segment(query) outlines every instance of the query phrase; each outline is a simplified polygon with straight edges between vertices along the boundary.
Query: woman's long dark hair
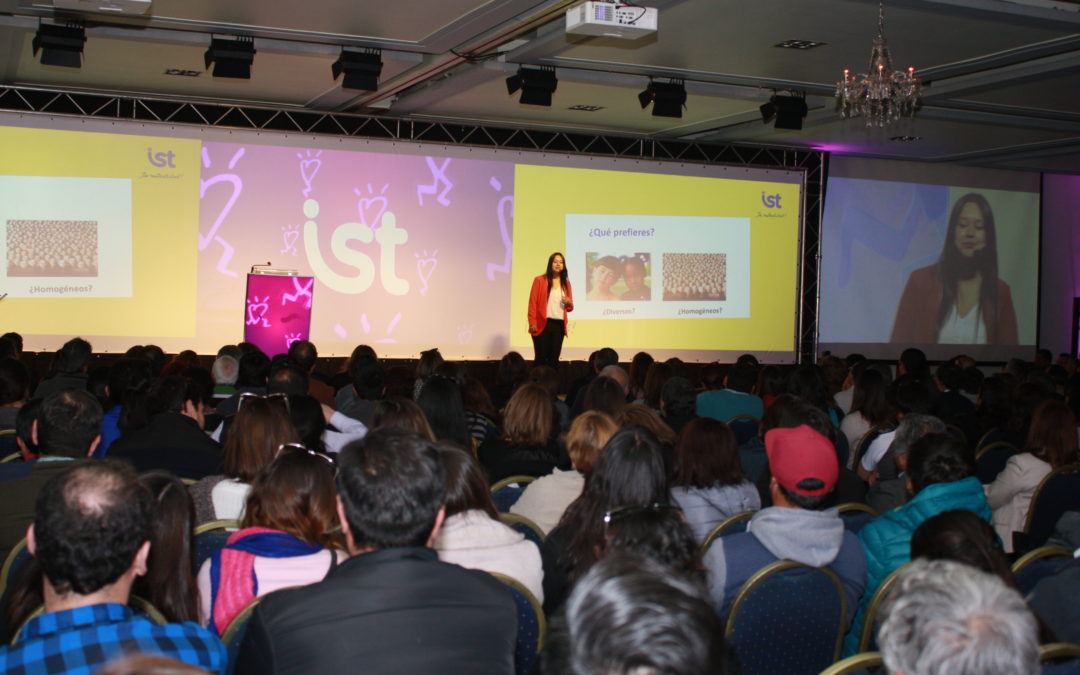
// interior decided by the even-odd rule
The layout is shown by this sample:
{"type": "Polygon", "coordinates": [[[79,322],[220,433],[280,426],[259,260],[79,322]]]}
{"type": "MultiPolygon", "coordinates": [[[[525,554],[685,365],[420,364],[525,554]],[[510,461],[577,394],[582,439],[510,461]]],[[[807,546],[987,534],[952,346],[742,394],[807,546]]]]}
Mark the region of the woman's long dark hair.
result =
{"type": "Polygon", "coordinates": [[[568,542],[563,562],[566,566],[567,578],[573,584],[596,561],[605,539],[605,513],[616,508],[654,504],[669,505],[669,495],[666,484],[666,472],[661,446],[651,432],[640,426],[631,426],[618,431],[605,445],[586,480],[582,494],[569,506],[556,527],[563,531],[568,542]]]}
{"type": "Polygon", "coordinates": [[[195,510],[191,497],[183,482],[177,476],[165,471],[151,471],[140,476],[140,482],[148,488],[154,499],[150,553],[147,563],[147,573],[137,578],[131,591],[147,600],[171,622],[198,621],[198,591],[192,567],[192,544],[195,510]]]}
{"type": "Polygon", "coordinates": [[[942,296],[938,310],[937,325],[940,330],[956,301],[958,283],[961,279],[962,270],[967,267],[956,247],[955,234],[963,208],[970,203],[976,204],[981,213],[986,246],[974,256],[975,271],[981,273],[979,304],[977,308],[981,313],[983,307],[989,308],[989,316],[983,317],[987,330],[988,342],[997,342],[998,299],[997,292],[998,268],[996,246],[996,230],[992,210],[985,197],[977,193],[968,193],[958,199],[951,210],[945,241],[938,265],[938,272],[942,285],[942,296]]]}
{"type": "Polygon", "coordinates": [[[545,275],[547,280],[548,292],[550,294],[554,279],[553,262],[556,255],[563,259],[563,268],[559,275],[561,287],[565,288],[568,281],[568,275],[565,255],[560,252],[554,252],[549,257],[547,264],[545,275]]]}

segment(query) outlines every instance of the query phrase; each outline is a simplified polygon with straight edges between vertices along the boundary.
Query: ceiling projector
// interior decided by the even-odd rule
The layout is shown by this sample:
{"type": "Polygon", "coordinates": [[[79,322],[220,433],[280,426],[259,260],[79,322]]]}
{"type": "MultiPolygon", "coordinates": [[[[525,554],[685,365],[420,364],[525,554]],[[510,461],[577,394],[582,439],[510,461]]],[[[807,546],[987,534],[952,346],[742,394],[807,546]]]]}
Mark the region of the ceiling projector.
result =
{"type": "Polygon", "coordinates": [[[571,34],[610,37],[626,39],[636,39],[657,32],[658,26],[658,10],[654,8],[623,4],[612,2],[588,1],[567,10],[566,16],[566,33],[571,34]]]}

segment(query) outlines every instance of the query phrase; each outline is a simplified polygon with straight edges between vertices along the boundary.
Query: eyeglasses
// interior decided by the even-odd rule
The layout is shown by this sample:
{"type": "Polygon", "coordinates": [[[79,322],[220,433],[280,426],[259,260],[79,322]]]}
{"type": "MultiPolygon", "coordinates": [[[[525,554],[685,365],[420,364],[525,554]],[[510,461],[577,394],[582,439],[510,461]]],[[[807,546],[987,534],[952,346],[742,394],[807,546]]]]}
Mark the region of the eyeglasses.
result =
{"type": "Polygon", "coordinates": [[[237,413],[243,407],[245,402],[255,399],[259,399],[277,401],[282,403],[286,411],[291,413],[289,402],[287,394],[281,392],[266,394],[260,394],[252,392],[241,392],[239,396],[237,408],[237,413]]]}
{"type": "Polygon", "coordinates": [[[337,464],[333,457],[327,454],[310,449],[300,443],[290,442],[279,445],[275,458],[280,456],[286,452],[297,452],[318,458],[327,463],[332,472],[337,476],[337,464]]]}

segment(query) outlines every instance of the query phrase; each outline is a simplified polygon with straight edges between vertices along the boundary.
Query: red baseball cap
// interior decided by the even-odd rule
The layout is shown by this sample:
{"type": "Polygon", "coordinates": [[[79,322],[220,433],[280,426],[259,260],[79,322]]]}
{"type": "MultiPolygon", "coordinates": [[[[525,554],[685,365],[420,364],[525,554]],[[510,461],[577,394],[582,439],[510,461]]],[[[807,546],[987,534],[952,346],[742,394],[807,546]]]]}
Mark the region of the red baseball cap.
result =
{"type": "Polygon", "coordinates": [[[774,428],[765,434],[765,446],[771,472],[781,486],[791,492],[808,496],[818,496],[831,492],[836,485],[839,471],[838,460],[834,446],[828,439],[806,424],[793,428],[774,428]],[[798,483],[806,479],[818,479],[825,485],[819,490],[808,490],[797,488],[798,483]]]}

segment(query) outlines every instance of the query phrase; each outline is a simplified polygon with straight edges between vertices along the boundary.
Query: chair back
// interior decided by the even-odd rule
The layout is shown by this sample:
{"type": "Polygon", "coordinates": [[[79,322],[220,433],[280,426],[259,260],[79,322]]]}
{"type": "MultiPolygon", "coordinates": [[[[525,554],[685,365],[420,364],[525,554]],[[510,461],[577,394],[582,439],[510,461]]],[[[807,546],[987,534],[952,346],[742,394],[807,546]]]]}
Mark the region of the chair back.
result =
{"type": "Polygon", "coordinates": [[[227,542],[229,536],[235,531],[239,529],[239,522],[235,520],[215,520],[198,525],[194,531],[193,541],[194,571],[196,576],[202,566],[211,556],[214,552],[223,548],[227,542]]]}
{"type": "Polygon", "coordinates": [[[524,535],[526,539],[535,543],[538,548],[542,546],[545,539],[545,535],[542,529],[533,521],[521,515],[508,513],[500,513],[500,521],[509,526],[516,531],[524,535]]]}
{"type": "Polygon", "coordinates": [[[1073,464],[1059,467],[1051,471],[1040,483],[1033,495],[1024,529],[1028,545],[1033,548],[1044,545],[1061,516],[1067,511],[1080,509],[1080,465],[1073,464]]]}
{"type": "Polygon", "coordinates": [[[1074,675],[1080,671],[1080,644],[1058,642],[1040,645],[1040,655],[1041,673],[1048,675],[1052,674],[1069,675],[1074,675]]]}
{"type": "Polygon", "coordinates": [[[1013,444],[1006,441],[999,441],[982,446],[976,453],[976,474],[982,484],[988,484],[993,482],[1005,467],[1009,459],[1019,451],[1013,444]]]}
{"type": "Polygon", "coordinates": [[[854,502],[849,502],[839,505],[837,508],[845,528],[853,533],[857,534],[866,525],[873,521],[879,515],[876,510],[865,504],[854,502]]]}
{"type": "Polygon", "coordinates": [[[516,675],[530,675],[535,669],[540,651],[543,647],[547,629],[545,616],[539,601],[518,581],[508,576],[496,573],[489,573],[494,577],[507,586],[514,599],[517,610],[518,624],[514,658],[516,675]]]}
{"type": "Polygon", "coordinates": [[[0,459],[0,463],[3,463],[15,461],[21,459],[22,456],[20,451],[16,451],[5,455],[0,459]]]}
{"type": "Polygon", "coordinates": [[[702,543],[701,550],[703,555],[714,542],[717,538],[734,534],[745,532],[749,520],[757,511],[745,511],[730,516],[715,526],[708,534],[702,543]]]}
{"type": "Polygon", "coordinates": [[[160,626],[169,623],[168,619],[150,602],[146,599],[133,594],[129,596],[128,606],[160,626]]]}
{"type": "Polygon", "coordinates": [[[1001,441],[1006,440],[1008,435],[1006,431],[995,427],[988,430],[980,437],[976,444],[975,448],[976,452],[989,444],[1001,441]]]}
{"type": "Polygon", "coordinates": [[[533,482],[536,477],[524,475],[516,475],[502,479],[491,486],[490,490],[497,509],[501,513],[507,513],[524,491],[528,483],[533,482]]]}
{"type": "Polygon", "coordinates": [[[12,582],[16,579],[20,569],[31,557],[27,547],[27,541],[24,536],[11,550],[0,568],[0,599],[3,603],[0,607],[7,608],[7,596],[10,589],[14,587],[12,582]]]}
{"type": "Polygon", "coordinates": [[[1022,595],[1027,596],[1042,578],[1055,574],[1064,565],[1073,560],[1073,551],[1063,546],[1043,546],[1028,552],[1013,563],[1012,570],[1018,589],[1022,595]]]}
{"type": "Polygon", "coordinates": [[[820,675],[853,675],[873,668],[877,668],[883,665],[883,659],[881,654],[875,651],[856,654],[839,661],[820,672],[820,675]]]}
{"type": "Polygon", "coordinates": [[[725,622],[725,637],[737,652],[745,675],[815,675],[838,659],[847,620],[847,600],[839,580],[830,569],[816,568],[787,560],[781,560],[766,566],[750,577],[736,594],[725,622]]]}
{"type": "Polygon", "coordinates": [[[733,433],[736,440],[736,444],[740,446],[749,440],[757,436],[759,431],[760,421],[757,417],[747,414],[735,416],[727,420],[726,423],[733,433]]]}
{"type": "Polygon", "coordinates": [[[959,426],[955,424],[949,423],[946,426],[946,432],[962,443],[966,447],[968,447],[968,440],[965,431],[959,426]]]}
{"type": "Polygon", "coordinates": [[[909,563],[905,563],[889,574],[882,582],[871,597],[866,609],[864,620],[858,642],[857,653],[877,650],[875,623],[877,613],[884,599],[896,581],[899,571],[909,563]]]}

